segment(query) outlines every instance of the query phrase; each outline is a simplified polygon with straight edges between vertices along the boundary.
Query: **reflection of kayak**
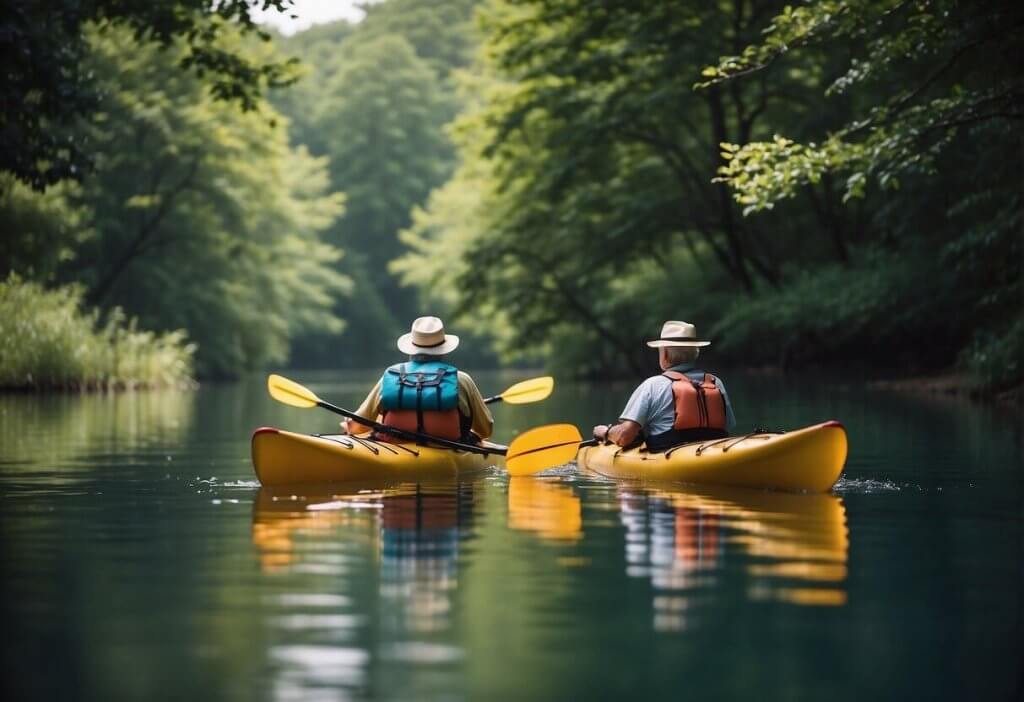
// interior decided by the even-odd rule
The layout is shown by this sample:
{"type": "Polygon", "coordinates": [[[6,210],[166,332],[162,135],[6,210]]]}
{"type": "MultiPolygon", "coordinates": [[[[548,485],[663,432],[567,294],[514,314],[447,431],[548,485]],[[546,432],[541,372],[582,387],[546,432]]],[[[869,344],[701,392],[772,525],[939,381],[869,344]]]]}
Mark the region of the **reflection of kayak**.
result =
{"type": "Polygon", "coordinates": [[[744,536],[734,536],[731,541],[742,546],[752,556],[797,562],[846,563],[849,541],[845,509],[841,500],[832,494],[805,495],[709,485],[690,489],[653,488],[652,494],[671,503],[675,507],[720,515],[732,530],[744,536]]]}
{"type": "Polygon", "coordinates": [[[608,477],[647,480],[665,480],[821,492],[829,490],[840,475],[847,455],[847,436],[840,422],[832,421],[786,433],[760,433],[724,439],[686,444],[659,454],[648,453],[642,448],[623,450],[614,445],[587,446],[580,450],[576,461],[581,467],[608,477]]]}
{"type": "Polygon", "coordinates": [[[443,479],[439,480],[385,485],[380,481],[333,483],[312,483],[280,487],[260,487],[254,503],[252,527],[253,542],[257,547],[262,565],[269,571],[292,566],[299,557],[313,560],[330,552],[330,545],[369,540],[373,551],[386,563],[405,563],[411,559],[430,562],[452,561],[457,553],[460,534],[471,522],[474,495],[471,484],[443,479]],[[339,541],[337,529],[348,529],[339,541]]]}
{"type": "Polygon", "coordinates": [[[407,480],[450,478],[497,463],[501,457],[411,444],[392,444],[351,436],[309,436],[272,428],[262,428],[255,431],[252,438],[252,459],[256,474],[261,483],[268,486],[301,483],[346,481],[407,480]]]}
{"type": "Polygon", "coordinates": [[[797,494],[718,485],[684,486],[654,486],[648,483],[638,488],[620,486],[624,504],[632,499],[634,508],[646,496],[649,506],[664,515],[666,506],[671,508],[671,520],[649,520],[652,565],[671,563],[673,571],[681,572],[720,567],[724,542],[730,549],[742,551],[749,559],[745,570],[755,578],[748,592],[755,599],[778,599],[802,605],[840,605],[845,603],[849,539],[845,508],[840,498],[830,494],[797,494]]]}

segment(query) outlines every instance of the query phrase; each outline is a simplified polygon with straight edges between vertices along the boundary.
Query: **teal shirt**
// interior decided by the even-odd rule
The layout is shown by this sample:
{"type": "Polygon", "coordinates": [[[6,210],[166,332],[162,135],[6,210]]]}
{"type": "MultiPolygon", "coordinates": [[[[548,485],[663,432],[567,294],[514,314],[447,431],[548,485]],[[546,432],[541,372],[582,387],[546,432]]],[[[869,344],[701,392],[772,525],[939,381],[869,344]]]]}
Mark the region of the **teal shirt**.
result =
{"type": "MultiPolygon", "coordinates": [[[[640,424],[647,435],[657,435],[671,430],[675,417],[674,400],[671,387],[673,382],[662,374],[647,379],[636,388],[620,415],[619,420],[630,420],[640,424]]],[[[716,385],[723,397],[726,415],[727,430],[733,432],[736,422],[730,400],[722,381],[716,377],[716,385]]],[[[672,367],[668,370],[683,372],[696,378],[703,377],[703,371],[698,371],[700,375],[693,373],[697,366],[692,363],[684,363],[672,367]]]]}

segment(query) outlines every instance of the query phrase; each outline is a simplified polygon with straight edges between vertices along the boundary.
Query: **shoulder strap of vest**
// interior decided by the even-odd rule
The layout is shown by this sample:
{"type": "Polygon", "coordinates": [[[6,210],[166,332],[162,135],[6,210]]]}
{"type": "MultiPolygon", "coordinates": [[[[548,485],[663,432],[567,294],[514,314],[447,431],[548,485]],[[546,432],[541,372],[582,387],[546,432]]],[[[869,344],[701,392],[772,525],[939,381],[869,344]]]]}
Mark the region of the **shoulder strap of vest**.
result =
{"type": "Polygon", "coordinates": [[[706,379],[707,374],[705,374],[705,379],[699,380],[695,380],[692,376],[687,373],[676,371],[666,371],[661,374],[674,382],[672,383],[685,381],[692,385],[698,389],[706,379]]]}

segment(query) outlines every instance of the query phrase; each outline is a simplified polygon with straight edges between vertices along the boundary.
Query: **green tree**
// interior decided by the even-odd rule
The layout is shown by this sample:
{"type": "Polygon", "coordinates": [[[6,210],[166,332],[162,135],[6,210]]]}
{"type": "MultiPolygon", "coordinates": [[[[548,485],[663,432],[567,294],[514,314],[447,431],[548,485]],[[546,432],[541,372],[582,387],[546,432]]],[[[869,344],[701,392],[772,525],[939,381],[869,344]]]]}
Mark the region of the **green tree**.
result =
{"type": "MultiPolygon", "coordinates": [[[[845,45],[852,56],[846,69],[823,88],[826,99],[859,90],[869,90],[869,97],[819,144],[795,142],[780,135],[771,141],[725,145],[728,163],[721,168],[722,179],[736,191],[736,197],[750,212],[765,209],[830,173],[846,176],[846,199],[862,197],[871,178],[883,187],[897,188],[903,174],[933,173],[934,158],[958,136],[969,136],[971,128],[999,122],[1008,126],[1024,120],[1024,82],[1018,59],[1024,44],[1024,8],[1017,2],[962,3],[950,0],[914,3],[896,1],[834,0],[786,10],[770,20],[763,42],[746,47],[742,54],[723,58],[717,66],[705,67],[699,88],[716,89],[765,70],[778,61],[818,60],[817,47],[845,45]]],[[[988,142],[988,148],[1001,149],[999,142],[988,142]]]]}
{"type": "Polygon", "coordinates": [[[295,71],[300,75],[294,83],[283,88],[269,91],[268,96],[277,109],[289,118],[289,137],[293,144],[306,146],[313,154],[326,155],[326,148],[321,134],[315,123],[316,106],[323,98],[324,86],[331,80],[345,60],[344,44],[361,25],[354,25],[343,19],[333,22],[317,25],[289,37],[277,36],[275,40],[281,51],[300,59],[295,71]]]}
{"type": "MultiPolygon", "coordinates": [[[[755,79],[769,69],[806,70],[824,50],[841,50],[850,57],[845,70],[820,85],[826,102],[840,100],[853,107],[841,119],[805,139],[784,132],[770,141],[744,141],[722,144],[728,162],[720,169],[719,180],[729,185],[746,213],[764,212],[826,178],[845,182],[844,202],[872,201],[876,245],[892,257],[918,261],[908,275],[917,285],[896,285],[884,297],[900,300],[902,309],[885,315],[881,297],[862,318],[906,321],[892,325],[905,335],[934,336],[935,342],[917,352],[917,362],[948,363],[958,352],[988,386],[1019,385],[1024,379],[1021,312],[1022,230],[1024,223],[1019,168],[1009,154],[1022,154],[1021,122],[1024,118],[1024,83],[1019,58],[1024,47],[1024,8],[1017,2],[964,3],[944,0],[916,3],[848,0],[789,8],[769,21],[762,40],[704,69],[703,88],[722,89],[755,79]]],[[[915,340],[904,337],[896,347],[914,348],[915,340]]],[[[855,336],[861,324],[846,327],[855,336]]]]}
{"type": "Polygon", "coordinates": [[[316,106],[315,126],[330,158],[332,187],[346,191],[346,213],[330,231],[330,241],[349,252],[341,270],[354,279],[353,305],[345,314],[354,332],[343,346],[348,356],[339,355],[334,338],[308,340],[313,363],[361,362],[393,350],[394,337],[406,326],[415,306],[411,293],[399,287],[386,266],[401,251],[397,232],[408,224],[411,207],[423,202],[431,189],[444,181],[452,165],[452,148],[442,127],[454,115],[454,104],[444,93],[433,70],[417,57],[410,44],[398,35],[382,35],[347,46],[348,58],[324,90],[325,95],[316,106]]]}
{"type": "Polygon", "coordinates": [[[703,3],[506,0],[482,15],[485,44],[469,90],[478,100],[455,124],[461,162],[451,181],[435,192],[403,237],[412,250],[394,265],[405,281],[452,300],[463,314],[503,315],[516,321],[517,339],[495,339],[507,355],[528,347],[582,374],[628,369],[639,374],[649,363],[639,342],[667,318],[690,318],[718,340],[713,351],[745,362],[884,361],[887,368],[923,370],[948,366],[960,356],[987,378],[1002,366],[1004,382],[1019,382],[1021,219],[1019,179],[1007,154],[1020,152],[1020,75],[1014,65],[1020,42],[1021,10],[1010,4],[824,2],[793,8],[741,0],[703,3]],[[436,250],[457,251],[460,263],[443,267],[430,256],[436,250]]]}
{"type": "Polygon", "coordinates": [[[444,129],[460,107],[452,76],[469,62],[476,40],[471,21],[476,0],[443,0],[429,4],[413,0],[390,0],[368,6],[366,18],[355,26],[344,21],[316,27],[283,40],[283,46],[301,59],[306,74],[296,85],[274,93],[275,103],[291,118],[293,143],[307,144],[312,152],[330,157],[333,187],[347,192],[347,214],[331,232],[331,240],[345,247],[348,254],[340,269],[354,280],[356,305],[344,312],[348,323],[345,338],[316,333],[300,341],[297,360],[301,363],[322,365],[375,363],[371,359],[394,352],[393,337],[408,326],[409,316],[425,312],[416,302],[416,291],[399,287],[387,264],[406,250],[397,233],[410,222],[410,210],[423,204],[428,193],[447,179],[454,162],[454,151],[444,129]]]}
{"type": "Polygon", "coordinates": [[[79,185],[67,181],[50,187],[45,197],[10,175],[0,176],[0,229],[5,233],[0,239],[0,272],[17,271],[33,280],[48,283],[52,282],[60,265],[74,257],[77,245],[93,236],[87,209],[72,206],[71,200],[79,185]]]}
{"type": "Polygon", "coordinates": [[[366,15],[359,27],[359,37],[372,38],[388,34],[401,35],[412,45],[418,57],[428,63],[442,79],[447,79],[452,71],[469,64],[477,42],[472,23],[473,13],[480,0],[441,0],[425,3],[420,0],[389,0],[365,6],[366,15]]]}
{"type": "MultiPolygon", "coordinates": [[[[224,47],[220,37],[237,26],[244,33],[268,37],[254,25],[250,13],[255,0],[180,0],[153,2],[130,0],[54,0],[47,2],[12,0],[0,15],[0,63],[4,68],[4,80],[0,86],[0,172],[7,172],[38,189],[67,178],[80,179],[91,163],[91,145],[72,129],[77,121],[97,109],[100,89],[91,73],[81,68],[89,49],[88,26],[116,23],[129,28],[138,42],[154,41],[165,48],[177,43],[177,65],[207,77],[206,86],[215,97],[236,102],[245,110],[256,108],[263,86],[286,84],[291,78],[289,62],[276,59],[265,62],[253,60],[253,55],[224,47]]],[[[260,0],[263,7],[286,11],[292,0],[260,0]]]]}
{"type": "MultiPolygon", "coordinates": [[[[777,80],[700,95],[691,90],[706,55],[719,55],[756,37],[765,8],[745,2],[667,4],[579,0],[565,3],[499,2],[481,21],[486,34],[481,78],[490,85],[482,109],[460,120],[460,129],[482,133],[461,150],[463,163],[484,162],[494,182],[485,186],[482,209],[488,216],[465,254],[472,263],[458,282],[462,306],[502,306],[515,316],[519,330],[531,343],[574,338],[584,373],[612,366],[640,368],[644,362],[634,349],[666,311],[650,304],[657,298],[678,299],[681,279],[695,282],[698,291],[725,276],[745,290],[782,284],[783,242],[796,231],[796,222],[784,220],[763,227],[743,221],[725,186],[709,182],[721,160],[717,146],[723,134],[746,135],[765,133],[765,122],[811,111],[807,77],[784,75],[777,80]],[[651,281],[651,291],[638,302],[618,290],[640,291],[633,279],[651,281]],[[654,278],[669,281],[670,291],[656,289],[654,278]]],[[[714,309],[715,301],[702,291],[686,305],[692,317],[714,309]]],[[[670,303],[672,315],[681,314],[678,303],[670,303]]]]}
{"type": "MultiPolygon", "coordinates": [[[[62,195],[73,210],[87,212],[89,238],[74,245],[74,257],[60,266],[57,279],[84,283],[89,302],[104,308],[119,306],[138,318],[145,328],[157,330],[185,328],[198,344],[197,369],[204,375],[231,375],[287,360],[290,338],[308,327],[339,329],[342,322],[332,311],[348,283],[333,269],[341,254],[319,238],[342,211],[342,195],[330,194],[325,161],[288,146],[286,130],[269,125],[270,106],[260,103],[258,111],[242,112],[211,95],[202,80],[176,68],[187,46],[139,45],[129,31],[109,28],[91,35],[88,65],[104,95],[100,110],[80,132],[93,146],[96,170],[79,185],[62,195]]],[[[227,51],[245,52],[237,38],[223,37],[227,51]]],[[[45,203],[63,194],[50,192],[37,197],[45,203]]]]}

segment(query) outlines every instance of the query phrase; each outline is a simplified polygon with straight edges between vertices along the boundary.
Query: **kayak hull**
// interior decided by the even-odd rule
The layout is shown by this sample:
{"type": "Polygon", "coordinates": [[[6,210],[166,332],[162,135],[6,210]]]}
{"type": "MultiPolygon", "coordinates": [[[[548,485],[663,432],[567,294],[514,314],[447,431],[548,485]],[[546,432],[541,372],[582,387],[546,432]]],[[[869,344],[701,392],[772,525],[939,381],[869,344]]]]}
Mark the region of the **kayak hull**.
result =
{"type": "Polygon", "coordinates": [[[840,477],[847,456],[848,444],[845,429],[839,422],[831,421],[787,433],[773,434],[768,433],[688,444],[663,453],[649,453],[642,447],[626,450],[614,445],[602,445],[582,447],[576,461],[581,468],[603,476],[621,479],[677,481],[699,484],[711,484],[798,491],[827,492],[840,477]]]}
{"type": "Polygon", "coordinates": [[[496,464],[501,456],[495,454],[483,454],[410,444],[393,444],[370,440],[366,437],[336,436],[312,436],[271,428],[259,428],[252,435],[252,461],[258,480],[266,486],[312,483],[400,481],[452,478],[496,464]]]}

